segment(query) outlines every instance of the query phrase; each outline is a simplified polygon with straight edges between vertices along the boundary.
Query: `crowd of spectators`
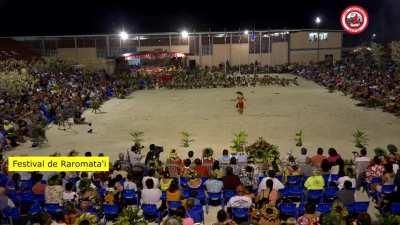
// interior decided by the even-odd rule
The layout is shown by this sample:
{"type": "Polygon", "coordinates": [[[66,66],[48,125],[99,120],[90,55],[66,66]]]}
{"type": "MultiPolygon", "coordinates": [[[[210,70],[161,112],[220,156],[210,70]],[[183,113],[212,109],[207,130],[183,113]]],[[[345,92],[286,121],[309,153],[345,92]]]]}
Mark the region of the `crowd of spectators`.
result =
{"type": "MultiPolygon", "coordinates": [[[[375,207],[384,215],[394,213],[394,206],[400,202],[400,174],[398,162],[400,158],[395,145],[388,145],[389,153],[370,158],[365,148],[354,154],[354,164],[346,165],[340,155],[334,148],[330,148],[327,155],[321,147],[313,153],[301,147],[298,156],[290,155],[287,159],[283,159],[278,171],[267,170],[242,154],[239,159],[238,155],[225,150],[220,157],[193,158],[193,151],[189,151],[186,158],[180,158],[175,150],[171,150],[165,162],[160,160],[161,151],[155,152],[157,148],[153,144],[146,158],[141,152],[141,148],[134,146],[128,151],[120,154],[118,159],[112,163],[109,172],[47,172],[19,173],[7,171],[7,160],[2,160],[2,172],[0,178],[0,208],[3,222],[10,218],[17,224],[50,224],[54,225],[75,224],[80,216],[88,214],[95,215],[99,222],[105,219],[114,222],[123,208],[136,207],[142,208],[146,221],[175,225],[204,222],[204,214],[212,210],[218,210],[215,224],[243,224],[256,223],[262,225],[295,224],[304,225],[317,225],[329,220],[335,220],[334,224],[371,224],[371,219],[367,213],[368,207],[375,207]],[[365,189],[373,203],[356,201],[355,191],[365,189]],[[18,217],[11,213],[12,209],[17,209],[18,217]]],[[[92,152],[86,152],[85,157],[92,157],[92,152]]],[[[79,155],[73,151],[68,155],[79,155]]]]}
{"type": "Polygon", "coordinates": [[[364,55],[360,56],[361,51],[334,64],[321,64],[323,63],[304,65],[297,65],[294,70],[294,73],[300,76],[313,81],[328,88],[332,91],[337,90],[342,92],[346,95],[350,95],[355,99],[361,102],[357,105],[371,107],[379,107],[386,111],[394,114],[400,117],[400,81],[395,63],[388,60],[381,62],[377,62],[372,58],[364,55]]]}

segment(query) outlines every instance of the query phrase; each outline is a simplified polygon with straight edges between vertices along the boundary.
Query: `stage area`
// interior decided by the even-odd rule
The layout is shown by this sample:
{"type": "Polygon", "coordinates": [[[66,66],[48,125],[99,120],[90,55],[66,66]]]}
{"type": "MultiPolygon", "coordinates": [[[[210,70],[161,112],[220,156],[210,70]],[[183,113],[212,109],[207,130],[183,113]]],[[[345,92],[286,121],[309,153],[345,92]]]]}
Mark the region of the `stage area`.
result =
{"type": "MultiPolygon", "coordinates": [[[[199,157],[202,149],[206,147],[212,147],[217,158],[223,149],[229,147],[235,133],[244,130],[249,134],[248,142],[252,143],[260,136],[264,137],[267,141],[278,146],[283,157],[289,151],[293,151],[297,155],[299,150],[295,145],[295,133],[302,129],[304,136],[304,145],[314,154],[317,147],[329,148],[334,147],[346,158],[351,157],[354,147],[352,134],[357,128],[366,132],[369,138],[369,149],[386,145],[391,143],[400,146],[400,119],[391,114],[382,112],[381,109],[374,110],[355,106],[355,101],[340,93],[330,93],[325,89],[312,82],[299,78],[300,85],[287,87],[275,86],[239,88],[198,89],[186,90],[150,90],[136,91],[126,99],[111,99],[102,106],[102,113],[95,114],[89,111],[85,113],[86,120],[93,124],[93,134],[87,133],[88,125],[75,125],[68,131],[58,130],[56,125],[51,125],[47,131],[48,142],[38,149],[31,149],[29,142],[7,153],[8,155],[23,154],[48,155],[57,151],[64,154],[74,149],[80,152],[91,151],[96,154],[101,152],[115,160],[119,152],[125,152],[132,143],[129,131],[143,131],[145,151],[151,142],[163,146],[168,153],[171,148],[177,148],[180,155],[185,158],[187,150],[181,147],[181,131],[192,133],[195,140],[189,149],[194,150],[199,157]],[[238,114],[235,108],[236,91],[242,91],[248,102],[243,115],[238,114]]],[[[168,154],[163,154],[161,158],[165,158],[168,154]]]]}

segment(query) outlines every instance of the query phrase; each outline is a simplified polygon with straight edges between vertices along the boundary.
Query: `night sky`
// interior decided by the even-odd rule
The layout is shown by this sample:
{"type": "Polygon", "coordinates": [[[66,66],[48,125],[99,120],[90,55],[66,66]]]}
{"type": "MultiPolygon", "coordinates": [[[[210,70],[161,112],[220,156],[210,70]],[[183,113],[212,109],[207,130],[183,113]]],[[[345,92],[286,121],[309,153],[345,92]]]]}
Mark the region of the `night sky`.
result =
{"type": "Polygon", "coordinates": [[[335,29],[341,29],[339,17],[342,11],[346,6],[353,4],[361,5],[367,9],[370,15],[370,23],[368,29],[361,35],[348,39],[367,40],[375,32],[379,41],[388,41],[394,39],[400,39],[400,0],[360,0],[356,1],[344,0],[285,0],[241,1],[203,0],[199,1],[193,0],[178,1],[130,0],[54,0],[50,1],[36,0],[0,0],[0,36],[17,35],[50,35],[85,34],[116,33],[123,28],[130,33],[141,32],[158,32],[179,31],[185,28],[190,31],[213,31],[247,29],[313,28],[313,17],[320,16],[323,20],[320,28],[335,29]]]}

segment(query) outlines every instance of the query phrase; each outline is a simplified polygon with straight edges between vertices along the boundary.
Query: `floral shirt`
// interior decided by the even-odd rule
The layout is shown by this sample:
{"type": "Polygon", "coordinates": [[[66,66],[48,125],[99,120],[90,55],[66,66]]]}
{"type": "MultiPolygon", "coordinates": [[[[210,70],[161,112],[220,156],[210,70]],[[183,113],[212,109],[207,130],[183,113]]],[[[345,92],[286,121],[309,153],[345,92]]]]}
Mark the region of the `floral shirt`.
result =
{"type": "Polygon", "coordinates": [[[320,217],[314,214],[306,214],[298,218],[297,223],[300,225],[320,225],[319,218],[320,217]]]}
{"type": "Polygon", "coordinates": [[[62,204],[62,199],[64,188],[60,185],[55,185],[51,186],[47,185],[45,189],[45,202],[48,204],[62,204]]]}
{"type": "Polygon", "coordinates": [[[373,177],[380,177],[382,176],[384,171],[384,167],[382,165],[378,165],[376,164],[372,166],[371,166],[367,169],[366,176],[367,176],[366,178],[367,182],[371,182],[373,177]]]}

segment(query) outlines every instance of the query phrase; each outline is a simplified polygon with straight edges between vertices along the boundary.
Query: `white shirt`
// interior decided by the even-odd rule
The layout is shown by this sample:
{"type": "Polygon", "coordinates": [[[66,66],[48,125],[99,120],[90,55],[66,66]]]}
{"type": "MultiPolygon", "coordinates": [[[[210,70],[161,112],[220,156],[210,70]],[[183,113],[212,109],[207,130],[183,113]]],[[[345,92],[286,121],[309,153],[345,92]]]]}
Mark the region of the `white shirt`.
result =
{"type": "Polygon", "coordinates": [[[131,181],[125,181],[123,185],[125,191],[126,190],[133,190],[137,191],[137,187],[135,183],[131,181]]]}
{"type": "Polygon", "coordinates": [[[351,181],[352,185],[352,188],[355,188],[356,186],[356,180],[353,178],[348,177],[350,176],[342,176],[344,177],[340,177],[338,180],[338,186],[339,190],[343,189],[344,183],[344,182],[348,180],[351,181]]]}
{"type": "Polygon", "coordinates": [[[145,183],[147,179],[153,179],[154,185],[155,188],[159,188],[159,180],[157,178],[148,176],[144,176],[146,177],[143,177],[142,181],[143,189],[147,189],[146,184],[147,183],[145,183]]]}
{"type": "MultiPolygon", "coordinates": [[[[272,178],[272,179],[273,182],[273,189],[278,191],[279,190],[284,188],[284,186],[279,179],[275,178],[272,178]]],[[[264,189],[266,189],[266,181],[270,179],[271,179],[270,177],[264,177],[261,181],[258,188],[258,193],[259,193],[264,189]]]]}
{"type": "Polygon", "coordinates": [[[74,201],[72,200],[77,199],[77,195],[76,192],[71,191],[71,192],[64,191],[62,197],[63,201],[74,201]]]}
{"type": "Polygon", "coordinates": [[[228,201],[227,206],[227,207],[236,208],[250,208],[252,205],[252,199],[250,197],[246,196],[234,196],[228,201]]]}
{"type": "Polygon", "coordinates": [[[159,207],[160,207],[162,202],[161,199],[161,197],[162,193],[160,189],[152,188],[154,189],[144,189],[142,190],[141,199],[142,204],[156,204],[158,208],[159,207]]]}

